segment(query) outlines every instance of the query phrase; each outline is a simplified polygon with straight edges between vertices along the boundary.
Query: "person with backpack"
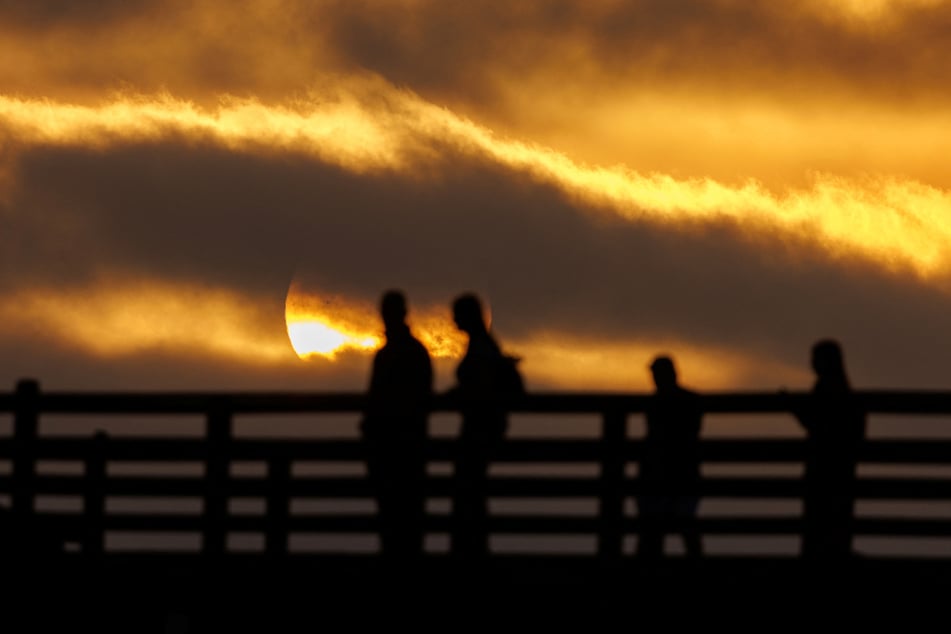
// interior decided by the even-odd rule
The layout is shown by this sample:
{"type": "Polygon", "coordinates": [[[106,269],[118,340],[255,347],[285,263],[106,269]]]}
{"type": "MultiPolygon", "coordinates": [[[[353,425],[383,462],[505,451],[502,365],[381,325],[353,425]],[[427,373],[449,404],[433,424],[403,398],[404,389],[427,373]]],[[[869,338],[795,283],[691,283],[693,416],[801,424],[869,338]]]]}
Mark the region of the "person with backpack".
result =
{"type": "Polygon", "coordinates": [[[487,499],[488,468],[493,454],[504,438],[508,425],[508,408],[524,391],[524,386],[516,365],[517,359],[504,355],[488,329],[479,297],[471,293],[458,296],[452,304],[454,322],[468,337],[467,351],[456,369],[457,385],[449,393],[457,400],[462,418],[454,476],[453,518],[451,536],[453,554],[463,557],[480,557],[488,554],[487,499]]]}

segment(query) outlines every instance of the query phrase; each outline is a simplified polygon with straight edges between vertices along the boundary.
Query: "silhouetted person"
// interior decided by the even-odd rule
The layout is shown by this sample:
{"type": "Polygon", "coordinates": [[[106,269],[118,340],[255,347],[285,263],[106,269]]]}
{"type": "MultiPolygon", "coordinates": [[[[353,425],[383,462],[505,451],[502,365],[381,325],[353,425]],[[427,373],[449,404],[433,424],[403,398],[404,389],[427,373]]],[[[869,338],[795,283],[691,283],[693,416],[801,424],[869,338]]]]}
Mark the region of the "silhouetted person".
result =
{"type": "Polygon", "coordinates": [[[425,504],[424,486],[426,463],[424,454],[433,378],[432,364],[427,350],[411,333],[405,322],[407,312],[405,298],[400,291],[388,291],[382,298],[381,313],[385,327],[386,342],[374,358],[368,396],[367,408],[361,427],[367,450],[368,475],[376,493],[380,523],[381,544],[384,556],[411,557],[422,553],[425,504]]]}
{"type": "Polygon", "coordinates": [[[643,489],[637,499],[638,511],[642,528],[639,539],[638,554],[642,559],[655,559],[663,554],[664,535],[668,532],[678,532],[682,535],[687,556],[695,559],[702,555],[701,537],[695,523],[699,500],[698,492],[700,477],[699,438],[703,413],[696,394],[679,386],[673,361],[668,356],[657,356],[650,366],[656,390],[646,411],[646,424],[645,453],[640,465],[639,476],[643,489]]]}
{"type": "Polygon", "coordinates": [[[802,556],[809,559],[842,559],[851,554],[853,512],[854,508],[856,469],[860,448],[865,436],[866,414],[855,400],[846,374],[841,347],[834,340],[821,340],[812,347],[812,366],[817,378],[809,400],[804,406],[794,408],[794,413],[807,432],[804,479],[802,556]]]}
{"type": "Polygon", "coordinates": [[[484,319],[481,303],[476,295],[464,294],[455,299],[452,307],[454,320],[459,329],[468,335],[467,351],[456,369],[457,386],[449,392],[458,399],[462,415],[457,462],[455,466],[453,512],[452,549],[454,554],[466,557],[478,557],[488,553],[487,510],[487,484],[488,468],[492,455],[504,437],[508,422],[505,399],[521,390],[521,383],[512,359],[503,355],[498,344],[489,332],[484,319]]]}

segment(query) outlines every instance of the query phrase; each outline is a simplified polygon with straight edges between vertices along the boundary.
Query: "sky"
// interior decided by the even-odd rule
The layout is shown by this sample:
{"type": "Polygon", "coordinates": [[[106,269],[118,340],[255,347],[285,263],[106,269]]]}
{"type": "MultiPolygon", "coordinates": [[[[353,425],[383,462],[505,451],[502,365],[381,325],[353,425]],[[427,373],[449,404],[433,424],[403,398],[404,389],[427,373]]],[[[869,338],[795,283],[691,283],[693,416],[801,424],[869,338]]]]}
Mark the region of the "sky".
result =
{"type": "Polygon", "coordinates": [[[489,306],[493,330],[506,351],[519,356],[531,390],[641,391],[649,388],[648,363],[658,353],[673,355],[685,383],[706,391],[809,387],[809,346],[825,336],[842,341],[852,383],[861,388],[947,389],[951,384],[951,92],[951,0],[792,0],[776,3],[735,0],[613,0],[455,3],[438,0],[71,0],[0,1],[0,391],[26,376],[58,390],[360,390],[367,384],[370,359],[383,334],[375,307],[385,289],[402,288],[410,300],[410,324],[435,357],[438,387],[449,387],[464,341],[451,323],[449,303],[461,292],[477,292],[489,306]]]}

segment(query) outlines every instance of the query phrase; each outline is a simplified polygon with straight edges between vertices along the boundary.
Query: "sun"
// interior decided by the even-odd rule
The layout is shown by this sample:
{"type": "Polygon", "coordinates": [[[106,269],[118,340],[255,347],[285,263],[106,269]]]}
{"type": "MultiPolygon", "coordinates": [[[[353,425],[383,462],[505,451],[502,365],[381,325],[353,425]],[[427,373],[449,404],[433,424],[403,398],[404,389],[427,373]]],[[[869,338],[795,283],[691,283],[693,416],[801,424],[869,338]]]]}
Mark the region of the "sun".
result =
{"type": "MultiPolygon", "coordinates": [[[[285,302],[285,318],[288,337],[295,352],[302,359],[322,358],[332,360],[340,353],[347,351],[370,352],[380,349],[384,340],[378,308],[372,303],[353,298],[319,292],[305,288],[295,281],[289,287],[285,302]]],[[[465,337],[453,324],[448,306],[433,305],[410,308],[409,326],[434,358],[460,358],[465,350],[465,337]]]]}
{"type": "Polygon", "coordinates": [[[302,358],[318,355],[332,358],[337,352],[349,348],[364,350],[375,350],[380,344],[379,338],[372,336],[349,335],[315,319],[305,319],[287,324],[288,334],[295,352],[302,358]]]}
{"type": "Polygon", "coordinates": [[[317,357],[332,359],[339,353],[347,350],[370,351],[378,349],[382,343],[382,337],[372,331],[379,326],[379,319],[372,307],[355,301],[327,296],[320,297],[303,292],[295,283],[289,288],[285,302],[285,319],[288,336],[295,352],[302,359],[317,357]]]}

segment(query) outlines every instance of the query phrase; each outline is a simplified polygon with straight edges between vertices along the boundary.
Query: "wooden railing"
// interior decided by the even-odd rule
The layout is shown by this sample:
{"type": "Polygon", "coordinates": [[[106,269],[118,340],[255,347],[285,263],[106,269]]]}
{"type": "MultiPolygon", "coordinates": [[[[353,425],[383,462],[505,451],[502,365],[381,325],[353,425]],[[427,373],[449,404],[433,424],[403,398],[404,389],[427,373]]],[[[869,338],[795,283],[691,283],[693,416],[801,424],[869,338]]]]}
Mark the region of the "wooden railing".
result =
{"type": "MultiPolygon", "coordinates": [[[[1,521],[10,526],[29,526],[30,535],[52,535],[53,549],[96,557],[125,549],[182,550],[208,558],[249,550],[280,558],[308,550],[297,543],[309,536],[333,536],[340,548],[324,546],[326,554],[372,553],[377,526],[370,489],[361,468],[365,451],[353,431],[363,405],[362,394],[159,394],[42,392],[36,382],[22,381],[12,393],[0,394],[0,421],[8,417],[8,431],[0,430],[0,500],[8,504],[1,521]],[[269,438],[240,432],[242,419],[263,416],[294,415],[298,433],[269,438]],[[181,438],[137,432],[143,416],[197,420],[195,432],[181,438]],[[328,417],[347,416],[350,432],[320,436],[328,417]],[[334,501],[329,512],[305,513],[298,508],[302,500],[334,501]],[[142,510],[149,500],[173,501],[167,509],[142,510]],[[83,420],[83,432],[70,433],[70,419],[83,420]],[[153,467],[153,475],[117,466],[153,467]],[[57,433],[44,429],[49,420],[57,421],[57,433]],[[131,503],[131,508],[119,509],[115,502],[131,503]],[[306,469],[321,465],[344,469],[306,469]],[[175,535],[187,537],[184,547],[175,535]]],[[[635,468],[644,448],[628,424],[643,413],[649,395],[530,394],[512,415],[544,415],[554,421],[565,415],[587,415],[582,439],[538,436],[507,439],[496,459],[505,466],[556,465],[554,474],[518,476],[504,470],[490,478],[491,499],[588,500],[589,512],[558,511],[557,504],[541,513],[515,511],[490,517],[491,534],[580,538],[600,560],[623,558],[640,526],[628,500],[639,491],[635,468]],[[559,475],[557,467],[588,466],[588,471],[567,468],[559,475]]],[[[862,500],[941,502],[951,500],[951,479],[940,470],[951,463],[951,434],[948,439],[906,437],[885,439],[869,438],[862,451],[862,463],[917,467],[912,475],[865,475],[859,479],[857,497],[862,500]]],[[[802,465],[802,438],[759,438],[754,431],[732,437],[705,438],[702,444],[703,464],[802,465]]],[[[450,524],[449,509],[439,503],[451,497],[455,442],[451,433],[433,436],[427,449],[431,468],[426,488],[432,503],[425,525],[435,556],[444,551],[450,524]]],[[[798,501],[803,491],[795,468],[792,474],[708,476],[702,482],[703,498],[798,501]]],[[[739,419],[762,414],[782,415],[805,394],[720,393],[701,395],[708,431],[723,414],[739,419]]],[[[704,536],[797,537],[802,527],[796,512],[775,516],[750,514],[700,516],[704,536]]],[[[911,421],[951,414],[951,392],[877,392],[856,393],[870,414],[903,414],[911,421]]],[[[858,517],[855,534],[921,540],[951,536],[951,513],[911,517],[899,513],[884,517],[858,517]]],[[[437,397],[433,417],[454,414],[451,402],[437,397]]]]}

